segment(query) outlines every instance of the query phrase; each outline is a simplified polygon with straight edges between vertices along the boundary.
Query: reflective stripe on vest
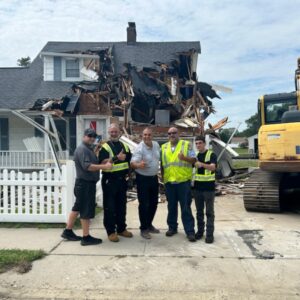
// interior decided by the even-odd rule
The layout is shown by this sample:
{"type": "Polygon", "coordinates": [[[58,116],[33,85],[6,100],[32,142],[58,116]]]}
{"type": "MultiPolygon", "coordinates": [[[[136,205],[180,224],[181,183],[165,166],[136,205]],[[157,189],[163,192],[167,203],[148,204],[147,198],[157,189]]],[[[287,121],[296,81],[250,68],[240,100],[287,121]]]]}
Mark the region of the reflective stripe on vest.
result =
{"type": "MultiPolygon", "coordinates": [[[[207,169],[204,169],[204,174],[194,174],[194,178],[193,176],[194,181],[207,182],[211,181],[215,181],[215,172],[213,172],[207,169]]],[[[205,163],[209,162],[211,157],[212,151],[208,150],[205,156],[204,163],[205,163]]]]}
{"type": "MultiPolygon", "coordinates": [[[[128,162],[123,162],[121,163],[113,163],[112,169],[110,170],[102,170],[102,172],[108,172],[106,173],[116,172],[124,170],[129,169],[129,165],[128,162]]],[[[109,158],[112,159],[112,158],[114,155],[114,154],[109,144],[107,143],[106,143],[101,146],[109,153],[109,158]]],[[[129,151],[129,149],[127,145],[122,143],[122,144],[124,147],[127,154],[129,151]]]]}
{"type": "Polygon", "coordinates": [[[164,183],[171,182],[182,182],[186,181],[191,180],[192,176],[192,165],[184,161],[179,160],[178,156],[181,151],[185,156],[188,156],[189,142],[181,140],[180,139],[175,148],[174,152],[172,152],[171,147],[171,143],[169,142],[162,145],[162,165],[164,169],[164,183]]]}

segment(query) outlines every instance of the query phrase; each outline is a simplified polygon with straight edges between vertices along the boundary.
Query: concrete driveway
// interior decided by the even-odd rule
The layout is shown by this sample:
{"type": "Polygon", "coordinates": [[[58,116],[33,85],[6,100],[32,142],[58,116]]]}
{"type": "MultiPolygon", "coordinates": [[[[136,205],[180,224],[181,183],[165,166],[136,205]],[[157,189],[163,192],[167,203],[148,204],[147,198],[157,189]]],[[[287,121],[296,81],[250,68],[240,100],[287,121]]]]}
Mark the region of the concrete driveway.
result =
{"type": "Polygon", "coordinates": [[[83,247],[77,242],[65,242],[60,237],[61,229],[0,229],[0,248],[43,249],[49,253],[47,257],[34,263],[31,272],[22,275],[12,271],[0,275],[0,299],[7,299],[169,299],[300,299],[300,215],[294,213],[274,214],[249,213],[244,210],[241,195],[229,195],[216,198],[216,225],[215,244],[207,245],[203,240],[193,243],[187,241],[180,226],[179,234],[170,238],[165,237],[166,225],[166,204],[160,204],[154,225],[161,229],[162,233],[154,236],[152,240],[146,241],[139,236],[139,226],[136,201],[128,203],[128,226],[135,235],[133,239],[123,239],[118,243],[112,243],[107,240],[102,224],[101,216],[93,221],[92,234],[104,239],[103,245],[83,247]]]}

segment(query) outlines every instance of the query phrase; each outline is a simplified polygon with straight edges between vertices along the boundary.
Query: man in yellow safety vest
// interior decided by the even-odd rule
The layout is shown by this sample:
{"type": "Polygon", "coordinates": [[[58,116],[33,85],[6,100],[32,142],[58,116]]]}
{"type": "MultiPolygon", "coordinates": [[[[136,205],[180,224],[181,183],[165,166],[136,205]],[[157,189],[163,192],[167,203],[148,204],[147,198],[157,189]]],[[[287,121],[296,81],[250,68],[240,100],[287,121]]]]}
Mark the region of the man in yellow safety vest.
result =
{"type": "Polygon", "coordinates": [[[127,189],[127,183],[126,179],[129,169],[129,164],[132,156],[130,150],[127,145],[119,141],[120,134],[119,125],[112,123],[109,128],[108,132],[110,136],[110,140],[103,145],[99,153],[99,161],[103,163],[107,161],[112,161],[112,170],[102,171],[102,181],[101,179],[103,194],[104,224],[109,240],[113,242],[119,242],[119,235],[128,238],[133,237],[132,233],[126,230],[126,211],[127,199],[126,195],[127,189]]]}
{"type": "Polygon", "coordinates": [[[194,193],[195,201],[197,212],[197,216],[198,230],[196,234],[196,238],[197,240],[201,239],[204,233],[205,226],[204,217],[204,207],[205,205],[207,221],[206,228],[206,234],[205,243],[213,243],[214,239],[214,209],[215,187],[215,172],[217,164],[217,156],[210,150],[206,150],[205,136],[198,136],[195,141],[197,150],[198,150],[197,157],[197,161],[195,164],[196,171],[194,177],[194,193]]]}
{"type": "Polygon", "coordinates": [[[177,229],[178,225],[177,221],[178,215],[178,202],[180,203],[181,209],[181,217],[185,232],[189,241],[195,242],[194,219],[191,209],[191,204],[192,200],[191,195],[191,184],[193,165],[196,161],[195,154],[189,142],[179,139],[178,129],[172,126],[168,131],[169,142],[162,145],[161,152],[161,161],[163,180],[165,185],[168,204],[168,212],[167,223],[169,228],[165,235],[170,237],[177,233],[177,229]]]}

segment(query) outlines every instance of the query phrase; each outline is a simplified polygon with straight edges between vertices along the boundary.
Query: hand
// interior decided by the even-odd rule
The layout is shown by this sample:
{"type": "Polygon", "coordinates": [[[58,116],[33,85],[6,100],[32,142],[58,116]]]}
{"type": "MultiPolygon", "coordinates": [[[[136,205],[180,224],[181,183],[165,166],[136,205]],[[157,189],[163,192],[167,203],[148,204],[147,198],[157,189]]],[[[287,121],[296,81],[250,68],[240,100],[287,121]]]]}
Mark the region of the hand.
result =
{"type": "Polygon", "coordinates": [[[123,148],[122,150],[117,156],[118,160],[123,161],[126,159],[126,154],[123,153],[123,148]]]}
{"type": "Polygon", "coordinates": [[[146,168],[147,165],[145,161],[143,159],[139,164],[139,168],[142,169],[146,168]]]}
{"type": "Polygon", "coordinates": [[[111,170],[113,165],[112,164],[110,161],[107,161],[103,166],[103,170],[111,170]]]}
{"type": "Polygon", "coordinates": [[[185,160],[185,157],[183,153],[181,151],[178,155],[178,158],[181,160],[185,160]]]}
{"type": "Polygon", "coordinates": [[[198,168],[202,168],[203,167],[203,163],[198,161],[195,163],[195,167],[198,168]]]}

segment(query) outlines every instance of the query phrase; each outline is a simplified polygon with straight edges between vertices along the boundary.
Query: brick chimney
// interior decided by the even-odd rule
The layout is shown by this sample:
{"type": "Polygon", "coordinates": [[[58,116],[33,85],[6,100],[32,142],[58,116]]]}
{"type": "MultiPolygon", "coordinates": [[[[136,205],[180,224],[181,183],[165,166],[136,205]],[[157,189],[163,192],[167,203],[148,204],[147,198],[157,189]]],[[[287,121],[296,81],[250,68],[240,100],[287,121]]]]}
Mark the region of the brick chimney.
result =
{"type": "Polygon", "coordinates": [[[127,33],[127,44],[132,45],[136,43],[136,26],[135,22],[128,22],[127,33]]]}

